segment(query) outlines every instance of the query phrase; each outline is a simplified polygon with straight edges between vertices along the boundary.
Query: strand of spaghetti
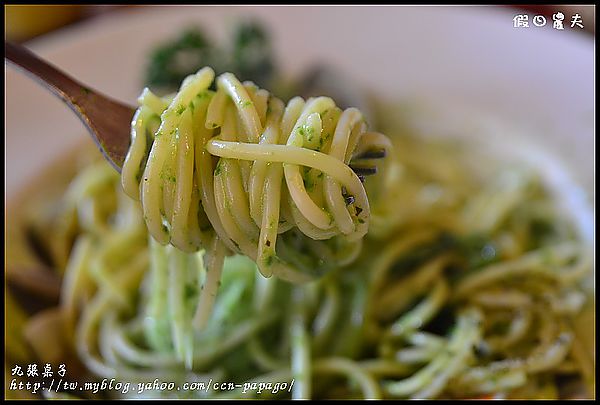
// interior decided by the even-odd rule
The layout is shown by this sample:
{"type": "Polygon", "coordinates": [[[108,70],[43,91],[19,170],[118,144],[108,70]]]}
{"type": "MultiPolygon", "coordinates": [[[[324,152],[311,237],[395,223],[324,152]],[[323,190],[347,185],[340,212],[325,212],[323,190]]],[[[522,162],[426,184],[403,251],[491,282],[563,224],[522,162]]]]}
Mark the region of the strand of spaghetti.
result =
{"type": "Polygon", "coordinates": [[[502,278],[508,277],[514,274],[524,275],[527,274],[533,274],[541,276],[546,276],[553,279],[559,279],[557,273],[548,268],[550,263],[555,264],[564,263],[579,253],[580,248],[577,243],[567,242],[556,246],[552,249],[542,249],[530,252],[522,256],[517,259],[491,265],[475,273],[471,276],[464,278],[455,288],[454,298],[459,299],[464,298],[467,294],[480,287],[502,278]]]}
{"type": "Polygon", "coordinates": [[[197,329],[203,329],[208,321],[216,299],[218,286],[219,286],[225,253],[225,247],[221,242],[219,238],[215,238],[208,254],[208,262],[206,268],[206,278],[201,290],[193,322],[197,329]]]}
{"type": "Polygon", "coordinates": [[[351,360],[344,358],[329,357],[320,359],[313,364],[313,372],[316,374],[321,374],[338,373],[346,376],[359,385],[362,391],[364,399],[382,399],[382,394],[378,384],[371,374],[358,364],[351,360]]]}
{"type": "MultiPolygon", "coordinates": [[[[94,353],[94,336],[101,320],[102,314],[107,312],[110,307],[115,307],[115,303],[109,291],[101,290],[87,304],[78,323],[76,333],[76,349],[78,354],[92,371],[99,375],[110,377],[115,377],[117,374],[114,368],[99,359],[94,353]]],[[[126,286],[132,289],[139,281],[140,276],[144,269],[140,266],[137,271],[121,272],[119,275],[121,285],[126,286]]]]}
{"type": "Polygon", "coordinates": [[[511,346],[516,344],[526,337],[527,332],[531,326],[533,317],[532,311],[527,308],[523,308],[517,311],[517,312],[511,321],[507,332],[501,336],[491,336],[486,339],[489,346],[492,350],[499,351],[503,350],[511,346]]]}
{"type": "MultiPolygon", "coordinates": [[[[325,173],[346,186],[349,192],[356,197],[360,197],[366,194],[360,180],[350,167],[330,156],[320,152],[294,146],[282,145],[263,145],[217,140],[219,139],[212,139],[206,144],[206,149],[213,155],[225,158],[245,160],[258,160],[262,161],[284,163],[312,167],[325,173]]],[[[367,201],[363,210],[368,212],[369,208],[367,201]]]]}
{"type": "MultiPolygon", "coordinates": [[[[202,210],[205,214],[213,231],[218,235],[221,240],[230,250],[235,251],[235,247],[224,228],[219,217],[217,210],[214,191],[214,182],[212,157],[208,152],[204,146],[212,135],[212,128],[207,128],[210,119],[211,109],[215,103],[218,104],[223,103],[223,111],[219,111],[220,117],[211,119],[219,119],[219,126],[222,122],[226,98],[219,97],[219,91],[213,97],[209,96],[207,108],[203,108],[202,104],[194,108],[193,115],[195,138],[195,170],[196,180],[199,190],[199,199],[202,206],[202,210]],[[201,124],[206,120],[206,126],[201,124]]],[[[218,113],[212,112],[213,115],[218,113]]]]}
{"type": "Polygon", "coordinates": [[[457,385],[451,389],[455,392],[460,392],[461,396],[472,394],[485,394],[497,392],[509,391],[519,387],[524,386],[527,382],[527,374],[521,369],[508,368],[496,370],[492,370],[488,368],[473,368],[460,376],[454,383],[457,385]]]}
{"type": "Polygon", "coordinates": [[[148,291],[149,299],[147,303],[144,326],[146,330],[146,335],[149,341],[151,347],[160,350],[164,350],[170,346],[170,322],[168,300],[168,276],[169,278],[167,247],[161,245],[149,236],[148,247],[150,256],[149,277],[150,281],[148,291]]]}
{"type": "Polygon", "coordinates": [[[239,228],[232,210],[232,201],[226,197],[224,176],[228,173],[229,165],[223,164],[219,170],[219,174],[215,176],[214,183],[214,192],[217,211],[224,229],[229,239],[231,239],[233,244],[235,245],[234,252],[237,252],[253,256],[255,253],[254,246],[243,233],[239,228]]]}
{"type": "Polygon", "coordinates": [[[406,313],[391,325],[390,332],[392,335],[399,336],[409,333],[425,324],[431,320],[435,314],[439,311],[449,295],[449,288],[445,279],[441,279],[436,282],[428,297],[414,308],[406,313]]]}
{"type": "MultiPolygon", "coordinates": [[[[264,161],[255,161],[250,176],[250,208],[253,213],[254,220],[260,225],[260,231],[257,260],[257,264],[262,274],[266,277],[272,276],[272,271],[273,258],[276,254],[276,248],[277,236],[279,228],[280,206],[283,171],[281,165],[272,165],[264,161]]],[[[266,129],[259,144],[278,144],[280,133],[279,125],[283,111],[283,103],[275,98],[269,103],[270,112],[266,129]]]]}
{"type": "Polygon", "coordinates": [[[104,317],[100,320],[98,344],[99,353],[102,358],[106,360],[107,363],[112,364],[119,364],[120,362],[113,348],[113,343],[115,336],[117,314],[115,310],[109,310],[104,317]]]}
{"type": "Polygon", "coordinates": [[[375,359],[363,360],[359,362],[360,367],[366,372],[377,377],[402,377],[408,375],[413,371],[413,365],[402,364],[392,359],[377,358],[375,359]]]}
{"type": "Polygon", "coordinates": [[[71,332],[68,336],[72,336],[75,329],[77,307],[81,298],[85,281],[89,276],[86,271],[88,267],[93,248],[92,241],[87,235],[83,237],[78,238],[74,245],[62,282],[62,293],[60,299],[61,310],[63,311],[67,331],[71,332]]]}
{"type": "Polygon", "coordinates": [[[178,130],[178,142],[176,156],[175,172],[176,178],[176,189],[174,192],[177,197],[174,202],[172,218],[171,219],[171,243],[179,249],[186,252],[194,252],[200,249],[201,245],[198,224],[198,216],[190,215],[193,211],[192,205],[199,206],[192,198],[194,183],[193,173],[194,161],[194,140],[192,124],[192,113],[188,107],[182,114],[181,120],[178,130]]]}
{"type": "Polygon", "coordinates": [[[429,290],[431,285],[435,285],[436,281],[444,271],[445,266],[449,263],[451,256],[444,254],[436,257],[420,266],[411,274],[402,278],[401,282],[397,283],[393,286],[385,289],[380,293],[380,297],[374,300],[374,306],[373,310],[376,312],[376,317],[383,320],[392,319],[399,313],[408,309],[413,301],[421,295],[429,290]]]}
{"type": "Polygon", "coordinates": [[[523,292],[516,290],[504,289],[501,291],[496,291],[492,292],[488,291],[483,291],[474,295],[470,300],[482,307],[493,308],[500,308],[515,309],[527,307],[532,304],[532,298],[523,292]]]}
{"type": "Polygon", "coordinates": [[[153,119],[157,121],[158,117],[147,106],[143,105],[136,112],[133,118],[131,132],[131,143],[121,171],[122,175],[121,177],[123,189],[128,196],[135,200],[139,200],[139,181],[138,174],[142,169],[142,165],[148,148],[146,132],[150,125],[149,120],[153,119]]]}
{"type": "MultiPolygon", "coordinates": [[[[198,348],[193,355],[193,361],[194,369],[206,368],[215,359],[247,341],[260,330],[273,323],[277,318],[276,314],[272,311],[265,313],[263,317],[246,320],[237,325],[224,339],[215,344],[210,347],[202,347],[202,341],[197,342],[198,348]]],[[[116,333],[116,337],[113,341],[113,348],[126,362],[134,365],[163,368],[170,368],[182,364],[180,360],[173,356],[172,352],[160,352],[152,351],[137,345],[130,339],[125,336],[126,331],[116,333]]],[[[137,319],[128,325],[129,332],[139,332],[142,328],[142,323],[137,319]]]]}
{"type": "MultiPolygon", "coordinates": [[[[296,205],[301,212],[312,224],[321,229],[328,229],[332,225],[330,217],[319,207],[314,203],[306,191],[298,163],[291,161],[286,161],[284,165],[284,173],[289,192],[296,205]]],[[[321,114],[327,110],[335,106],[334,102],[330,98],[324,97],[318,97],[307,102],[300,116],[292,129],[286,145],[288,147],[294,147],[302,149],[308,135],[304,135],[302,129],[307,123],[308,118],[313,114],[321,114]]],[[[308,132],[316,131],[313,126],[308,132]]],[[[318,132],[320,133],[320,127],[318,132]]]]}
{"type": "Polygon", "coordinates": [[[441,352],[442,348],[434,347],[411,347],[409,348],[403,349],[396,352],[394,358],[401,363],[406,364],[420,364],[425,363],[431,361],[435,357],[441,352]]]}
{"type": "Polygon", "coordinates": [[[169,315],[171,320],[171,332],[175,350],[175,354],[180,361],[184,362],[187,369],[191,369],[193,358],[193,330],[191,327],[191,319],[188,319],[185,302],[185,284],[186,274],[188,270],[188,255],[176,249],[170,248],[169,255],[169,275],[168,302],[170,311],[169,315]]]}
{"type": "Polygon", "coordinates": [[[231,98],[238,111],[243,122],[250,142],[257,143],[261,132],[261,127],[260,120],[255,108],[249,108],[254,106],[254,104],[250,98],[245,88],[233,74],[229,73],[226,73],[218,77],[217,84],[218,88],[224,90],[231,98]]]}
{"type": "MultiPolygon", "coordinates": [[[[595,361],[593,357],[589,355],[589,351],[586,350],[579,337],[576,328],[573,333],[573,340],[571,352],[574,359],[581,371],[586,388],[590,394],[594,392],[595,382],[595,361]]],[[[573,320],[568,320],[572,327],[573,329],[573,320]]]]}
{"type": "Polygon", "coordinates": [[[292,391],[292,399],[310,399],[311,387],[312,387],[311,378],[311,352],[310,341],[306,327],[306,309],[304,308],[305,294],[304,290],[299,287],[294,287],[292,294],[292,299],[293,313],[291,316],[291,339],[292,343],[291,350],[291,369],[295,384],[292,391]]]}
{"type": "MultiPolygon", "coordinates": [[[[244,235],[248,242],[254,244],[258,237],[258,229],[251,217],[250,213],[248,197],[245,187],[247,175],[244,175],[245,168],[240,161],[233,159],[221,159],[220,164],[221,171],[220,176],[223,182],[223,188],[224,196],[230,204],[231,208],[228,212],[220,211],[226,215],[231,215],[233,221],[244,235]]],[[[224,125],[221,129],[220,137],[225,140],[236,141],[238,137],[236,128],[238,123],[236,117],[236,109],[229,104],[226,113],[224,125]]]]}
{"type": "Polygon", "coordinates": [[[336,322],[339,318],[342,302],[341,304],[340,292],[337,286],[334,283],[330,282],[324,285],[326,298],[325,302],[316,316],[313,322],[312,328],[314,332],[313,343],[314,351],[318,353],[323,349],[334,332],[336,322]]]}
{"type": "MultiPolygon", "coordinates": [[[[119,273],[114,273],[114,270],[108,264],[109,260],[102,260],[102,258],[95,257],[90,268],[90,272],[96,280],[96,284],[106,291],[108,291],[113,299],[115,304],[119,307],[126,308],[131,307],[133,303],[130,298],[130,291],[128,291],[127,286],[120,283],[119,273]]],[[[145,251],[134,254],[131,259],[124,267],[141,278],[149,262],[148,257],[145,251]]]]}
{"type": "MultiPolygon", "coordinates": [[[[204,376],[195,373],[184,371],[177,367],[179,363],[170,353],[145,352],[135,347],[124,334],[131,330],[118,323],[118,317],[115,310],[108,310],[102,321],[102,336],[106,337],[105,342],[100,342],[102,355],[106,357],[101,360],[94,358],[95,367],[107,372],[97,374],[106,378],[125,378],[134,382],[143,382],[158,378],[162,380],[190,381],[201,380],[204,376]],[[131,367],[131,363],[137,366],[145,365],[149,367],[158,366],[154,369],[147,370],[131,367]]],[[[223,377],[218,371],[205,377],[212,378],[223,377]]],[[[131,325],[139,326],[139,322],[131,325]]]]}
{"type": "Polygon", "coordinates": [[[466,361],[470,355],[474,343],[479,339],[480,331],[481,314],[477,311],[473,309],[466,311],[460,316],[454,333],[450,340],[448,350],[444,352],[425,367],[410,377],[400,381],[387,384],[386,388],[391,395],[398,396],[409,396],[412,398],[429,398],[433,397],[442,390],[447,381],[461,368],[466,366],[466,361]]]}
{"type": "Polygon", "coordinates": [[[194,75],[189,76],[183,83],[179,92],[161,116],[161,124],[155,136],[145,168],[141,185],[141,201],[148,230],[159,243],[164,244],[169,243],[169,230],[162,222],[161,208],[165,208],[161,196],[161,172],[171,149],[172,139],[175,135],[180,119],[181,108],[185,109],[197,94],[207,89],[214,77],[214,72],[209,68],[204,68],[194,75]]]}
{"type": "MultiPolygon", "coordinates": [[[[271,350],[266,349],[260,335],[256,334],[249,339],[247,345],[248,351],[254,362],[263,370],[272,371],[282,369],[287,366],[288,361],[280,358],[271,350]]],[[[274,278],[264,278],[261,274],[257,273],[255,279],[255,285],[253,293],[253,300],[254,312],[256,316],[261,317],[269,312],[269,307],[274,305],[273,298],[278,281],[274,278]]]]}
{"type": "Polygon", "coordinates": [[[146,87],[138,98],[138,102],[141,107],[137,110],[133,118],[131,132],[131,144],[126,157],[124,161],[121,173],[121,183],[126,194],[137,202],[140,198],[139,187],[140,175],[143,172],[150,146],[148,141],[153,140],[160,123],[159,117],[168,106],[168,102],[155,95],[146,87]]]}
{"type": "MultiPolygon", "coordinates": [[[[355,232],[356,227],[348,209],[339,183],[333,180],[328,176],[325,181],[325,194],[328,206],[333,215],[336,225],[343,234],[347,235],[355,232]]],[[[345,162],[350,140],[349,135],[355,126],[359,125],[363,120],[362,114],[356,108],[349,108],[343,112],[340,118],[334,134],[329,155],[345,162]]],[[[361,237],[366,234],[366,230],[356,232],[361,237]]],[[[364,228],[365,224],[358,222],[360,228],[364,228]]],[[[355,149],[352,146],[351,150],[355,149]]]]}

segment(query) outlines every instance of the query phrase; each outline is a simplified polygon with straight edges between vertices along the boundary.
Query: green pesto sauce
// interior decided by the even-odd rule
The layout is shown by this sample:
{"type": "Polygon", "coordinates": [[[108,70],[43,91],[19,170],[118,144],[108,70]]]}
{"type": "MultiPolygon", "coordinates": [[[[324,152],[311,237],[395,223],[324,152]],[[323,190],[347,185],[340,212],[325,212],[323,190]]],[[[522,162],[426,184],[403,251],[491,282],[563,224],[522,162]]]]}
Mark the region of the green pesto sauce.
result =
{"type": "Polygon", "coordinates": [[[332,214],[329,211],[325,210],[324,210],[327,215],[329,219],[329,223],[331,226],[334,222],[334,219],[332,214]]]}
{"type": "Polygon", "coordinates": [[[263,262],[265,266],[270,267],[276,263],[279,259],[276,254],[269,254],[263,258],[263,262]]]}
{"type": "Polygon", "coordinates": [[[304,124],[298,128],[298,134],[302,136],[305,139],[309,141],[313,139],[314,133],[314,129],[311,125],[304,124]]]}
{"type": "Polygon", "coordinates": [[[303,176],[303,177],[305,189],[308,191],[313,191],[315,186],[315,182],[311,175],[309,174],[305,176],[303,176]]]}
{"type": "Polygon", "coordinates": [[[168,181],[172,183],[176,183],[176,177],[169,169],[168,171],[162,170],[160,176],[163,181],[168,181]]]}
{"type": "Polygon", "coordinates": [[[198,290],[196,285],[194,284],[186,284],[185,286],[184,293],[185,299],[190,299],[195,298],[198,294],[198,290]]]}
{"type": "Polygon", "coordinates": [[[222,170],[222,160],[219,160],[216,166],[214,171],[214,175],[217,176],[221,174],[222,170]]]}

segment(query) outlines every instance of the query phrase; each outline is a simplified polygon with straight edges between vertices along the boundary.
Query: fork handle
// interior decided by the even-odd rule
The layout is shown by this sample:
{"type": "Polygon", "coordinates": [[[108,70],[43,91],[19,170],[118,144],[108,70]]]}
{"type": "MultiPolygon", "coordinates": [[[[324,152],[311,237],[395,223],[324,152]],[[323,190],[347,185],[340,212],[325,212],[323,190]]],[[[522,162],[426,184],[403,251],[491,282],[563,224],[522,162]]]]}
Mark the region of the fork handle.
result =
{"type": "Polygon", "coordinates": [[[74,79],[47,62],[41,59],[24,47],[13,43],[9,41],[5,41],[5,58],[41,84],[46,87],[59,97],[65,101],[78,113],[77,106],[82,104],[90,93],[92,91],[74,79]]]}
{"type": "Polygon", "coordinates": [[[22,46],[5,41],[5,59],[12,63],[68,104],[85,125],[96,144],[107,159],[119,173],[129,146],[129,131],[134,108],[114,100],[89,88],[40,58],[22,46]]]}

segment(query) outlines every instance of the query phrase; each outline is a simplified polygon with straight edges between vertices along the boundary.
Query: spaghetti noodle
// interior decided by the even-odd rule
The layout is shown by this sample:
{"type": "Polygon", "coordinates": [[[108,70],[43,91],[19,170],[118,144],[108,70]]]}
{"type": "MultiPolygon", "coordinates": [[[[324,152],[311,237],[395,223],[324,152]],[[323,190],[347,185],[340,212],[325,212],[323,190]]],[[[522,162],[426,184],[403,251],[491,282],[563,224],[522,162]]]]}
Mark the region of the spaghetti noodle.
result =
{"type": "MultiPolygon", "coordinates": [[[[158,98],[146,89],[140,98],[140,105],[132,123],[132,144],[122,171],[123,188],[131,198],[141,199],[145,220],[151,235],[161,244],[171,243],[184,252],[194,252],[203,247],[223,244],[230,251],[244,254],[256,261],[262,274],[267,277],[273,274],[293,282],[310,281],[307,266],[301,265],[283,249],[277,252],[276,245],[286,243],[284,233],[295,228],[309,238],[310,249],[318,250],[324,260],[314,263],[313,275],[322,274],[326,263],[335,267],[354,260],[350,252],[359,253],[361,240],[368,228],[370,210],[366,192],[359,178],[348,165],[356,150],[385,149],[390,143],[382,135],[368,132],[360,111],[351,108],[342,112],[327,96],[306,100],[293,98],[285,108],[281,101],[249,82],[242,85],[231,73],[218,77],[216,94],[208,89],[215,75],[210,68],[204,68],[184,81],[178,94],[171,100],[158,98]],[[341,245],[343,249],[333,249],[331,245],[341,245]],[[215,167],[213,157],[219,157],[215,167]]],[[[215,249],[208,249],[213,263],[221,263],[215,249]]]]}
{"type": "MultiPolygon", "coordinates": [[[[328,99],[293,100],[286,105],[252,86],[222,75],[214,93],[206,89],[213,78],[206,69],[185,82],[180,93],[170,101],[144,92],[134,123],[132,147],[121,180],[129,196],[141,196],[141,204],[123,195],[117,174],[104,162],[81,171],[66,193],[61,223],[76,224],[75,239],[63,280],[60,314],[86,368],[99,377],[141,382],[154,380],[182,382],[230,381],[241,383],[295,382],[291,391],[147,391],[127,394],[135,397],[248,398],[253,397],[330,398],[569,398],[567,387],[575,383],[578,396],[594,396],[595,361],[584,318],[594,309],[594,299],[584,287],[593,265],[591,249],[561,212],[539,177],[527,170],[501,169],[494,175],[478,176],[466,166],[459,151],[419,139],[384,121],[381,129],[392,136],[393,149],[379,175],[364,183],[370,199],[346,164],[353,153],[385,144],[378,136],[365,133],[357,111],[341,112],[328,99]],[[281,278],[300,282],[315,264],[323,275],[311,283],[291,284],[281,278]],[[344,264],[345,252],[354,251],[352,264],[344,264]],[[365,237],[365,226],[358,219],[370,219],[369,232],[365,237]],[[332,134],[332,138],[311,138],[310,134],[332,134]],[[274,251],[279,259],[264,261],[274,251]]],[[[30,334],[37,347],[45,347],[44,333],[30,334]]],[[[57,227],[51,227],[60,240],[70,238],[57,227]]]]}

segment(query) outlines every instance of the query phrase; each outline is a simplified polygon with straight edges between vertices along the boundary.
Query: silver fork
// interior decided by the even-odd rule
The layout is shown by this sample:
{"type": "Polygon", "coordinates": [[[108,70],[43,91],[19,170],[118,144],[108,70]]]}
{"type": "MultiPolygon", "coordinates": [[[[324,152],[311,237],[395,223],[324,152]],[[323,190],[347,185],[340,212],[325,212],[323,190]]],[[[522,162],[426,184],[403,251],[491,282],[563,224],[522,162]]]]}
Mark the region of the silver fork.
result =
{"type": "Polygon", "coordinates": [[[68,104],[85,125],[89,133],[106,159],[120,172],[130,143],[130,134],[131,122],[135,108],[114,100],[89,88],[37,56],[22,46],[5,41],[5,58],[52,92],[68,104]]]}
{"type": "MultiPolygon", "coordinates": [[[[5,41],[5,59],[12,63],[68,104],[85,125],[92,138],[106,159],[120,172],[130,144],[131,121],[135,111],[134,107],[121,103],[86,86],[37,56],[22,46],[5,41]]],[[[375,167],[351,164],[352,168],[362,180],[368,175],[377,173],[375,167]]],[[[352,161],[384,156],[386,151],[374,151],[372,155],[363,157],[359,156],[355,157],[352,161]]]]}

